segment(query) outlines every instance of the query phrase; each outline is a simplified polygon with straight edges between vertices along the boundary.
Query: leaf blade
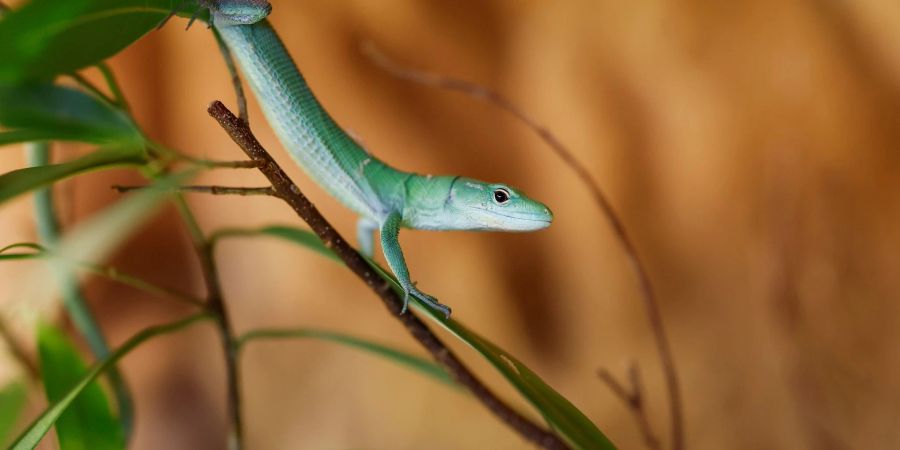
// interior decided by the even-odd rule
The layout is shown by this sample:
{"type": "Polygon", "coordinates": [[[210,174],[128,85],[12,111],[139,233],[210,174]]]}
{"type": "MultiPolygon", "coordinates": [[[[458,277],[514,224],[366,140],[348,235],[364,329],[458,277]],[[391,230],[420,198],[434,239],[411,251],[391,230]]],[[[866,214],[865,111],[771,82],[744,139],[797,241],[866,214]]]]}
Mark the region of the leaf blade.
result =
{"type": "Polygon", "coordinates": [[[318,339],[332,342],[385,358],[391,361],[425,375],[437,381],[456,388],[460,387],[442,367],[430,360],[379,343],[349,335],[330,331],[307,328],[298,328],[294,329],[260,329],[247,332],[237,341],[241,348],[250,341],[264,339],[281,339],[304,338],[318,339]]]}
{"type": "Polygon", "coordinates": [[[69,162],[44,166],[19,169],[0,175],[0,205],[14,197],[45,186],[57,181],[90,171],[99,170],[122,166],[135,166],[144,164],[146,161],[142,152],[128,151],[112,148],[105,148],[69,162]]]}
{"type": "Polygon", "coordinates": [[[64,396],[50,406],[27,427],[10,448],[14,450],[29,450],[34,449],[60,416],[71,404],[74,399],[92,382],[102,373],[139,345],[154,337],[176,331],[202,320],[211,319],[207,313],[195,315],[172,323],[148,328],[136,334],[110,355],[95,365],[79,380],[77,384],[67,391],[64,396]]]}
{"type": "Polygon", "coordinates": [[[126,113],[94,96],[73,88],[41,83],[31,83],[26,85],[4,86],[0,85],[0,124],[11,130],[0,134],[0,145],[28,140],[54,140],[77,141],[105,145],[115,145],[122,148],[136,148],[144,146],[144,139],[138,127],[126,113]]]}
{"type": "Polygon", "coordinates": [[[156,27],[160,20],[176,8],[183,14],[191,14],[190,6],[178,0],[67,0],[63,2],[52,0],[34,0],[24,6],[6,15],[0,23],[0,42],[6,42],[0,48],[0,82],[17,83],[27,79],[50,79],[57,75],[71,72],[97,63],[117,53],[156,27]]]}
{"type": "MultiPolygon", "coordinates": [[[[108,398],[98,382],[94,381],[86,385],[80,394],[73,399],[69,408],[59,416],[56,422],[57,437],[61,450],[116,450],[124,448],[125,443],[122,430],[112,412],[108,398]]],[[[53,403],[62,399],[71,387],[78,384],[79,379],[87,372],[87,368],[77,350],[66,335],[53,326],[43,324],[38,327],[38,345],[44,389],[49,403],[53,403]]]]}
{"type": "Polygon", "coordinates": [[[20,418],[26,404],[27,392],[25,384],[20,381],[15,381],[3,387],[0,391],[0,445],[6,443],[20,418]]]}

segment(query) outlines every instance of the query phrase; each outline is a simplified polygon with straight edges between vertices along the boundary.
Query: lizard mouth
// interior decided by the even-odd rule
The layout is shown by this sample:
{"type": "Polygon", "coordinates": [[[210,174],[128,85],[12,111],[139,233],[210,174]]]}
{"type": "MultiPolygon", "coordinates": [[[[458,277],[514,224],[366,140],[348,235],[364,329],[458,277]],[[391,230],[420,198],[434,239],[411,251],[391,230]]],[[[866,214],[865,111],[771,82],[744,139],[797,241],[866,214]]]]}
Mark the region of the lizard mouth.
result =
{"type": "Polygon", "coordinates": [[[518,222],[528,222],[532,224],[525,229],[532,229],[532,225],[542,224],[538,228],[544,228],[548,226],[552,223],[552,214],[549,218],[537,217],[533,215],[521,215],[507,214],[484,208],[480,208],[476,207],[475,209],[482,211],[490,215],[503,217],[514,220],[518,222]]]}

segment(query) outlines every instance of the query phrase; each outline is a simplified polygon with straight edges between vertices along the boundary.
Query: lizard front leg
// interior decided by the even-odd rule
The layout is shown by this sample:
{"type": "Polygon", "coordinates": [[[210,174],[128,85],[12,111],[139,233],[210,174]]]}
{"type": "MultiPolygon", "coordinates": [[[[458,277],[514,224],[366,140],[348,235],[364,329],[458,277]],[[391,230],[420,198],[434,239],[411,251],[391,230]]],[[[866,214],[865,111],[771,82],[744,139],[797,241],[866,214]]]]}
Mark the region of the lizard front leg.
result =
{"type": "Polygon", "coordinates": [[[440,303],[433,297],[419,291],[411,281],[408,268],[399,243],[399,232],[402,217],[399,213],[393,212],[385,219],[381,226],[380,236],[383,252],[389,266],[398,280],[405,293],[401,314],[406,312],[410,295],[418,299],[430,307],[442,312],[446,318],[450,317],[451,311],[449,307],[440,303]]]}

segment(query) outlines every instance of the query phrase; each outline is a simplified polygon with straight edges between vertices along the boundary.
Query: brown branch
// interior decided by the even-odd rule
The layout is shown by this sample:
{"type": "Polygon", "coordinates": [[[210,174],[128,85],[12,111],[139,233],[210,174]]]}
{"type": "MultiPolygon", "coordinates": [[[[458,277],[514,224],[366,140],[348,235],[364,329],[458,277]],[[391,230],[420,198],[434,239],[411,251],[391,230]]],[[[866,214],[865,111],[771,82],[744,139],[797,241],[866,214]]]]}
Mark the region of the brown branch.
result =
{"type": "Polygon", "coordinates": [[[609,388],[612,392],[626,404],[634,416],[647,447],[652,450],[661,450],[660,442],[653,432],[648,419],[643,400],[643,390],[637,365],[633,363],[629,366],[629,374],[630,388],[627,388],[617,381],[610,372],[603,368],[598,369],[598,376],[609,388]]]}
{"type": "MultiPolygon", "coordinates": [[[[178,186],[172,189],[173,192],[204,193],[215,195],[229,195],[252,196],[264,195],[271,196],[276,196],[275,190],[271,187],[255,187],[251,188],[245,187],[234,187],[210,185],[190,185],[186,186],[178,186]]],[[[152,186],[133,186],[113,185],[111,188],[121,193],[145,189],[152,186]]]]}
{"type": "Polygon", "coordinates": [[[214,169],[217,168],[228,168],[237,169],[246,168],[253,169],[257,168],[256,162],[250,161],[220,161],[197,159],[186,157],[184,160],[204,168],[214,169]]]}
{"type": "Polygon", "coordinates": [[[595,202],[610,224],[617,239],[620,243],[637,278],[645,309],[655,341],[662,366],[669,398],[672,448],[676,450],[682,450],[684,445],[683,424],[683,409],[679,382],[669,342],[665,332],[661,312],[645,266],[639,257],[636,249],[625,228],[608,199],[590,173],[548,128],[543,126],[508,99],[495,91],[472,82],[405,67],[389,59],[371,42],[365,42],[362,46],[362,52],[380,68],[395,77],[427,86],[458,92],[483,100],[507,112],[523,123],[551,148],[590,190],[595,202]]]}
{"type": "Polygon", "coordinates": [[[259,143],[245,122],[236,117],[220,102],[216,101],[209,106],[208,112],[251,159],[260,163],[260,171],[269,179],[279,198],[286,202],[311,228],[328,248],[332,249],[348,267],[380,297],[386,307],[418,342],[442,365],[451,373],[455,380],[470,390],[479,401],[501,420],[527,440],[548,449],[568,449],[568,445],[554,433],[544,429],[516,412],[489,390],[427,326],[412,311],[400,315],[403,301],[391,288],[390,284],[378,275],[360,254],[348,244],[326,220],[259,143]]]}

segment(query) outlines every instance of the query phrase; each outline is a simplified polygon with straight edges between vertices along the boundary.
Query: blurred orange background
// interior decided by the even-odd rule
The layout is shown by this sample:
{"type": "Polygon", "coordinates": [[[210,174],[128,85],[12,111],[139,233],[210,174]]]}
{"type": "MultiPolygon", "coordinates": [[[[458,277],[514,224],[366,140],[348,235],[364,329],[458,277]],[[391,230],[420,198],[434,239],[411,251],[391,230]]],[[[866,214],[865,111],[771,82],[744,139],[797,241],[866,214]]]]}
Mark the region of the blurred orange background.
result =
{"type": "MultiPolygon", "coordinates": [[[[669,438],[667,408],[659,364],[635,280],[619,245],[585,188],[531,132],[494,107],[463,96],[414,85],[386,76],[361,54],[358,43],[369,38],[392,57],[409,65],[482,83],[504,93],[559,136],[599,180],[631,234],[655,284],[682,383],[688,449],[793,449],[894,448],[900,440],[900,302],[900,231],[900,155],[900,3],[883,1],[616,2],[612,1],[275,1],[271,19],[319,98],[339,123],[361,137],[369,150],[398,168],[436,174],[459,174],[517,185],[555,210],[554,226],[529,234],[402,232],[401,240],[418,286],[453,306],[456,317],[515,354],[586,413],[621,449],[644,448],[630,411],[597,379],[597,368],[606,367],[623,379],[631,360],[641,365],[652,427],[663,440],[669,438]]],[[[522,448],[528,446],[470,397],[379,359],[317,340],[256,343],[244,353],[242,386],[247,443],[250,449],[427,448],[522,448]]],[[[313,326],[347,332],[421,353],[417,346],[351,272],[281,241],[230,240],[217,252],[227,301],[238,332],[258,327],[313,326]]],[[[234,104],[230,81],[211,34],[199,25],[184,33],[185,20],[174,20],[160,32],[154,32],[111,60],[142,128],[154,139],[202,158],[239,159],[242,155],[204,110],[212,99],[234,104]]],[[[202,326],[146,344],[123,362],[137,401],[136,449],[218,449],[226,445],[222,353],[212,326],[202,326]]],[[[137,232],[112,263],[164,285],[203,293],[197,262],[176,213],[170,208],[137,232]]],[[[85,288],[110,339],[116,345],[141,328],[182,316],[187,310],[102,280],[91,279],[85,288]]],[[[189,196],[204,229],[271,224],[301,225],[291,211],[276,199],[189,196]]],[[[84,175],[57,188],[64,223],[70,226],[119,199],[111,184],[140,184],[143,178],[129,170],[84,175]]],[[[355,217],[292,166],[253,101],[249,116],[259,138],[345,236],[354,236],[355,217]]],[[[22,197],[0,209],[0,244],[36,239],[29,198],[22,197]]],[[[196,183],[257,187],[265,182],[256,172],[221,170],[204,174],[196,183]]],[[[453,342],[453,347],[506,398],[526,407],[477,355],[453,342]]],[[[8,301],[27,264],[0,264],[0,301],[8,301]]],[[[0,151],[0,171],[24,166],[22,151],[0,151]]],[[[17,369],[9,356],[1,357],[0,375],[11,378],[17,369]]],[[[83,151],[59,145],[57,156],[83,151]]]]}

